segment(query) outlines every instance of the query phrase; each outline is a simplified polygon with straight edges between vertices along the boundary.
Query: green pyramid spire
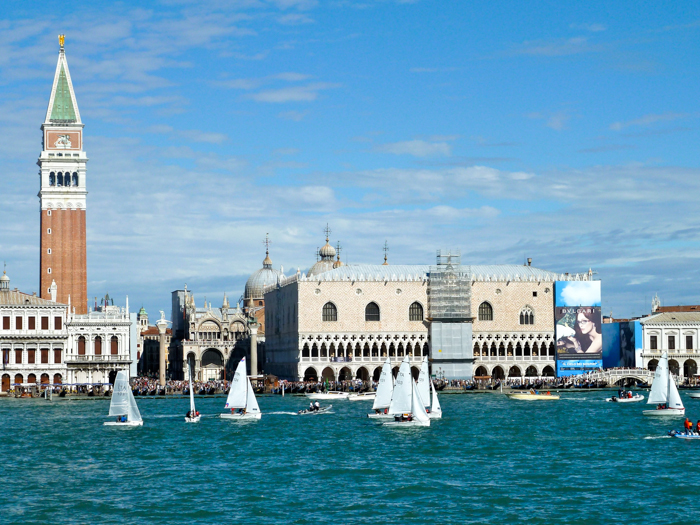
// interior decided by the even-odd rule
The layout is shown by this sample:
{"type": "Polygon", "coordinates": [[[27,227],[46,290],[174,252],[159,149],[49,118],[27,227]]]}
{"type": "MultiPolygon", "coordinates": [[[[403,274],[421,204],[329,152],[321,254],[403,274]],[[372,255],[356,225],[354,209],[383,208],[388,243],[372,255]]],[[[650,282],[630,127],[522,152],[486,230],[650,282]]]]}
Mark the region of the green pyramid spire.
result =
{"type": "Polygon", "coordinates": [[[64,68],[63,64],[62,64],[56,88],[53,105],[50,118],[51,121],[76,121],[76,116],[70,91],[69,85],[64,68]]]}

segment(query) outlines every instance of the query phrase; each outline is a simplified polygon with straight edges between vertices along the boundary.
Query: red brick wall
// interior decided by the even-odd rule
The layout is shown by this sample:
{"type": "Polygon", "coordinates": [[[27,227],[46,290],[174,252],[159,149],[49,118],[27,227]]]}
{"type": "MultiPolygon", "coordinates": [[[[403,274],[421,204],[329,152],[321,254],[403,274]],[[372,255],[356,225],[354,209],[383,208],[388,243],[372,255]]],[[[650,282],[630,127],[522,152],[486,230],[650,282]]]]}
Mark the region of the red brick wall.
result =
{"type": "Polygon", "coordinates": [[[86,219],[85,210],[54,209],[49,216],[47,210],[41,210],[40,273],[40,298],[51,299],[49,291],[52,281],[56,282],[58,288],[57,301],[66,305],[70,294],[71,304],[77,314],[87,314],[87,276],[86,253],[86,219]],[[50,227],[52,234],[47,234],[50,227]],[[48,267],[53,271],[48,274],[48,267]],[[49,247],[52,253],[48,254],[49,247]]]}

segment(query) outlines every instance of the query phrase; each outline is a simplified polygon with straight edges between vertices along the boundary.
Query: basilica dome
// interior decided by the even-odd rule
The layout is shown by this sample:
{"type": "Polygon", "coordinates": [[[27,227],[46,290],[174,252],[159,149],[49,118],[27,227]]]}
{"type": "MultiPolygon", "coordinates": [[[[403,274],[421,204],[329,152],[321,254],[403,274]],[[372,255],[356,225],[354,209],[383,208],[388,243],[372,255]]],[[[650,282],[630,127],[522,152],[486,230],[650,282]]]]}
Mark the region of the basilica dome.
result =
{"type": "Polygon", "coordinates": [[[329,243],[329,238],[326,236],[326,244],[319,250],[318,254],[320,258],[311,268],[307,273],[307,277],[314,276],[334,269],[336,251],[329,243]]]}
{"type": "Polygon", "coordinates": [[[255,299],[262,299],[264,294],[263,291],[266,286],[277,284],[278,277],[282,276],[281,272],[272,268],[272,262],[269,256],[269,251],[266,251],[266,257],[263,262],[263,267],[252,274],[247,281],[244,290],[244,300],[255,299]]]}

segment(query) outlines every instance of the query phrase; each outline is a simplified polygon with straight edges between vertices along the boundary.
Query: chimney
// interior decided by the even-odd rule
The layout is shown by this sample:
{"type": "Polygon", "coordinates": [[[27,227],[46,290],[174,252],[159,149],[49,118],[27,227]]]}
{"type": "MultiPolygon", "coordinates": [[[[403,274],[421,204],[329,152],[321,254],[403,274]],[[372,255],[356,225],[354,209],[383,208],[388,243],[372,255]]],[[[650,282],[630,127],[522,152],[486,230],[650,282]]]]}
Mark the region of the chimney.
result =
{"type": "Polygon", "coordinates": [[[532,258],[527,258],[527,265],[530,266],[531,266],[532,260],[532,258]]]}

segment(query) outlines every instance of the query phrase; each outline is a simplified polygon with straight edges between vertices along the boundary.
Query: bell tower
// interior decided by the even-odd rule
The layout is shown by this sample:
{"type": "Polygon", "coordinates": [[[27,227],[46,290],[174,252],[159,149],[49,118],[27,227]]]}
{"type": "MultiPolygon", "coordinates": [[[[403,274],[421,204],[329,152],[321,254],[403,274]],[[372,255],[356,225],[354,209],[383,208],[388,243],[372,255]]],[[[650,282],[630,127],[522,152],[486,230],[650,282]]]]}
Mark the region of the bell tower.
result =
{"type": "Polygon", "coordinates": [[[57,301],[69,305],[69,296],[77,314],[87,314],[86,219],[86,170],[87,156],[83,149],[83,128],[64,50],[64,35],[60,35],[58,61],[45,120],[41,127],[43,134],[43,147],[38,162],[40,169],[40,210],[41,214],[40,257],[40,297],[51,299],[51,285],[54,280],[57,287],[57,301]]]}

